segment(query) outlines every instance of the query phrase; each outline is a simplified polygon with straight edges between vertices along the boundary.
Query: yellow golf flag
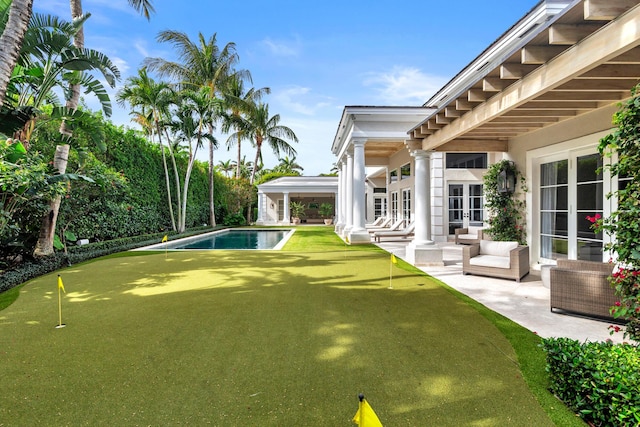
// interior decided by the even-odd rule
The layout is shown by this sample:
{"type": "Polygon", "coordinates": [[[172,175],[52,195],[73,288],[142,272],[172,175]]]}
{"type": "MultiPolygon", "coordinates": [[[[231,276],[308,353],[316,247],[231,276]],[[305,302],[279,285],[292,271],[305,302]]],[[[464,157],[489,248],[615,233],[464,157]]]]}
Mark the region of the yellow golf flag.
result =
{"type": "Polygon", "coordinates": [[[353,422],[358,425],[362,427],[383,427],[380,421],[375,413],[371,407],[366,400],[367,399],[362,398],[360,402],[358,410],[353,418],[353,422]]]}
{"type": "Polygon", "coordinates": [[[64,287],[63,282],[60,275],[58,275],[58,289],[61,289],[66,295],[66,291],[64,287]]]}
{"type": "Polygon", "coordinates": [[[397,259],[394,254],[391,254],[391,263],[393,264],[397,264],[397,259]]]}
{"type": "Polygon", "coordinates": [[[162,240],[162,244],[163,243],[168,241],[168,236],[166,235],[165,234],[162,240]]]}

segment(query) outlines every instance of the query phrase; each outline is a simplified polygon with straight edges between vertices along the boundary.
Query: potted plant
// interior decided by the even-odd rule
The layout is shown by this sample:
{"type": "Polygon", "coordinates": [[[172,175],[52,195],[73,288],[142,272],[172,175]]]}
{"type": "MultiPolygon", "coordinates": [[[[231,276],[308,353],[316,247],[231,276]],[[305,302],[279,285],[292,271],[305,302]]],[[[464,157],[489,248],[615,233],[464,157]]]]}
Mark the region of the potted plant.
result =
{"type": "Polygon", "coordinates": [[[333,220],[333,216],[334,212],[333,205],[329,203],[322,203],[319,208],[319,213],[324,220],[325,225],[331,225],[333,220]]]}
{"type": "Polygon", "coordinates": [[[304,216],[305,206],[302,202],[298,202],[292,201],[290,204],[290,212],[293,224],[299,224],[300,222],[300,218],[304,216]]]}

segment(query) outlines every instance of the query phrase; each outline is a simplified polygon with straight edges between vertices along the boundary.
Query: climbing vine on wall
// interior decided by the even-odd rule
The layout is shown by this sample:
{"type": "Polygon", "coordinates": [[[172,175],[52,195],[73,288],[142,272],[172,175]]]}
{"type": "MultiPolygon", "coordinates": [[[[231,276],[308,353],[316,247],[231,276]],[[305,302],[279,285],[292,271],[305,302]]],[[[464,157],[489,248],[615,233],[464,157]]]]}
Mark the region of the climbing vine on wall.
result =
{"type": "Polygon", "coordinates": [[[493,240],[502,241],[517,241],[521,244],[526,244],[525,209],[525,203],[522,197],[527,191],[524,178],[517,169],[514,163],[508,160],[503,160],[490,166],[484,178],[485,207],[488,213],[488,222],[489,227],[487,231],[491,236],[493,240]],[[514,176],[514,191],[506,192],[501,192],[499,187],[500,175],[503,171],[514,176]]]}
{"type": "Polygon", "coordinates": [[[615,254],[619,268],[610,279],[620,299],[620,304],[612,308],[612,313],[615,317],[627,320],[626,336],[640,342],[640,188],[640,84],[631,90],[632,96],[613,117],[613,123],[616,128],[612,133],[601,139],[599,147],[600,153],[615,160],[607,167],[613,176],[617,176],[623,185],[609,195],[618,201],[618,209],[606,218],[594,218],[595,227],[606,232],[615,238],[605,248],[615,254]]]}

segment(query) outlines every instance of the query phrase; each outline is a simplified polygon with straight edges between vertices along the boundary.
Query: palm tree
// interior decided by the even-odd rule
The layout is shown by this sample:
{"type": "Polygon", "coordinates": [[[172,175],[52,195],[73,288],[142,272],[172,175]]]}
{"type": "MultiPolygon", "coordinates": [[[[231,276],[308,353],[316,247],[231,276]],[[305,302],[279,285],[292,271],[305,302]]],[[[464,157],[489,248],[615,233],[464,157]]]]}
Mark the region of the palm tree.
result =
{"type": "MultiPolygon", "coordinates": [[[[173,200],[171,194],[171,188],[163,138],[163,118],[169,115],[169,105],[175,100],[175,94],[167,83],[163,82],[157,83],[149,77],[145,67],[138,71],[138,76],[128,78],[124,88],[117,93],[117,100],[121,106],[127,101],[133,107],[141,107],[143,112],[149,110],[148,115],[150,119],[147,124],[152,142],[155,134],[157,135],[162,157],[165,177],[169,211],[173,230],[177,230],[173,209],[173,200]]],[[[168,149],[172,161],[176,185],[177,200],[180,200],[180,182],[174,155],[170,143],[168,149]]],[[[135,112],[137,122],[141,123],[147,114],[135,112]]],[[[181,221],[180,213],[178,209],[178,225],[181,221]]]]}
{"type": "Polygon", "coordinates": [[[185,232],[186,227],[186,222],[188,189],[191,173],[195,162],[198,149],[202,147],[204,141],[208,141],[212,145],[216,145],[217,142],[212,134],[208,132],[208,126],[206,125],[211,119],[211,100],[208,88],[204,87],[197,91],[185,90],[181,92],[182,96],[182,101],[176,115],[177,119],[175,123],[177,132],[180,139],[188,144],[188,163],[184,181],[181,204],[181,221],[178,228],[179,233],[185,232]]]}
{"type": "MultiPolygon", "coordinates": [[[[145,63],[150,70],[157,71],[162,76],[167,76],[177,79],[180,87],[195,90],[206,87],[210,102],[208,104],[212,113],[207,123],[209,135],[213,135],[215,128],[215,123],[221,116],[220,100],[217,98],[230,75],[236,74],[240,79],[248,75],[248,71],[235,71],[234,67],[239,59],[235,49],[235,43],[229,42],[221,51],[217,44],[217,37],[215,33],[208,40],[199,32],[197,43],[191,41],[185,33],[167,30],[160,32],[157,38],[158,42],[167,42],[173,45],[177,50],[180,62],[168,61],[162,58],[146,58],[145,63]]],[[[216,145],[210,139],[209,148],[209,200],[210,222],[211,226],[215,226],[214,186],[214,152],[216,145]]]]}
{"type": "Polygon", "coordinates": [[[296,162],[296,157],[289,158],[287,155],[283,158],[279,159],[280,163],[276,167],[277,170],[284,173],[300,175],[304,168],[296,162]]]}
{"type": "Polygon", "coordinates": [[[226,87],[222,90],[226,108],[230,113],[225,116],[222,129],[225,133],[234,127],[235,131],[235,138],[229,137],[227,141],[227,148],[230,149],[235,143],[237,146],[236,179],[241,178],[241,162],[242,152],[241,148],[242,134],[242,127],[244,123],[244,116],[261,100],[263,95],[270,93],[270,88],[266,87],[259,89],[252,88],[245,93],[244,80],[235,74],[228,80],[226,87]]]}
{"type": "Polygon", "coordinates": [[[229,173],[235,169],[235,166],[233,165],[231,160],[227,160],[225,161],[219,161],[217,166],[215,167],[220,171],[224,172],[226,177],[229,178],[229,173]]]}
{"type": "Polygon", "coordinates": [[[22,46],[23,40],[28,28],[32,13],[33,0],[0,0],[0,15],[2,18],[0,21],[0,29],[2,33],[0,36],[0,107],[4,104],[7,88],[14,68],[17,63],[22,46]],[[8,10],[8,14],[4,13],[8,10]]]}
{"type": "MultiPolygon", "coordinates": [[[[296,156],[296,150],[285,140],[288,139],[298,143],[298,139],[294,132],[288,127],[280,124],[280,115],[269,116],[269,111],[268,104],[259,103],[249,112],[243,132],[242,136],[254,142],[256,150],[254,165],[258,165],[258,163],[261,158],[261,152],[263,143],[267,143],[275,155],[279,157],[281,153],[292,156],[296,156]]],[[[255,180],[256,168],[254,168],[249,182],[253,185],[255,180]]]]}

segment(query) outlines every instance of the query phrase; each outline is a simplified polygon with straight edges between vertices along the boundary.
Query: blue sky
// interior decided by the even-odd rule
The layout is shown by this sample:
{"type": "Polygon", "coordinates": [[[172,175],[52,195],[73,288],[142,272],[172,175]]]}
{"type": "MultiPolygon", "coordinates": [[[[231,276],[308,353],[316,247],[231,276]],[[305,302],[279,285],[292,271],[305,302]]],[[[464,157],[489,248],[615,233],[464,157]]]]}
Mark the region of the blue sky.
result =
{"type": "MultiPolygon", "coordinates": [[[[194,41],[200,31],[207,38],[216,32],[219,47],[233,41],[240,57],[239,67],[251,71],[254,88],[271,87],[272,93],[266,98],[271,114],[281,114],[281,123],[292,128],[300,140],[295,146],[298,161],[304,168],[304,175],[327,173],[336,160],[329,150],[345,105],[422,105],[436,91],[537,4],[538,0],[376,1],[347,0],[343,1],[328,0],[313,2],[295,0],[283,1],[153,0],[156,11],[149,22],[129,6],[126,0],[83,0],[83,11],[92,15],[85,25],[85,45],[106,54],[118,67],[123,77],[117,90],[128,76],[135,75],[146,56],[176,59],[170,45],[156,42],[157,33],[167,29],[185,32],[194,41]]],[[[34,0],[34,10],[70,19],[69,2],[64,0],[34,0]]],[[[122,109],[114,102],[113,122],[133,127],[127,109],[122,109]]],[[[225,149],[226,136],[218,135],[222,147],[215,152],[216,162],[235,158],[235,151],[225,149]]],[[[278,160],[266,149],[264,153],[265,167],[272,168],[278,160]]],[[[243,152],[252,161],[255,153],[245,142],[243,152]]],[[[89,98],[85,102],[96,110],[97,103],[89,98]]]]}

